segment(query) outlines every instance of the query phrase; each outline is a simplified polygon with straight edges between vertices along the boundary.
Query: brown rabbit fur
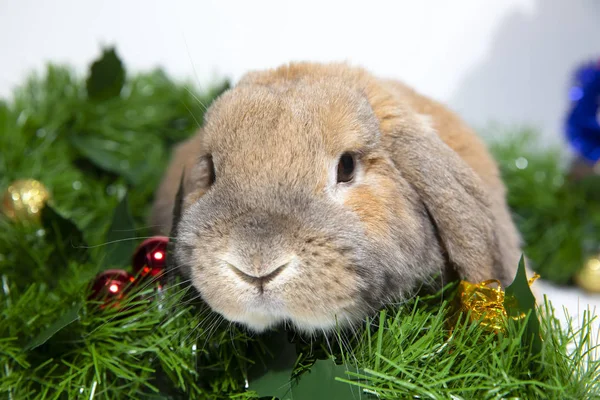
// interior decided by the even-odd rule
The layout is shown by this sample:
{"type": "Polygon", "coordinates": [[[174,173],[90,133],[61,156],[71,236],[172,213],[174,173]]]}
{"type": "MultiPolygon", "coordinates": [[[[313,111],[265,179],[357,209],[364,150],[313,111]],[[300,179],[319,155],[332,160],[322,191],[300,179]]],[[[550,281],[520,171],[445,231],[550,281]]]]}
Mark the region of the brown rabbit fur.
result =
{"type": "Polygon", "coordinates": [[[497,166],[482,141],[457,116],[441,104],[419,94],[399,82],[379,79],[362,69],[342,64],[295,63],[272,70],[249,73],[234,87],[217,99],[207,112],[204,128],[174,150],[172,161],[157,192],[152,218],[158,233],[168,233],[175,196],[183,173],[184,179],[184,199],[175,252],[177,263],[205,301],[224,317],[258,331],[286,321],[307,332],[355,323],[385,303],[402,301],[439,272],[474,281],[497,278],[506,286],[514,276],[520,253],[520,241],[505,201],[505,191],[497,166]],[[339,182],[338,164],[343,153],[351,154],[356,165],[350,182],[339,182]]]}

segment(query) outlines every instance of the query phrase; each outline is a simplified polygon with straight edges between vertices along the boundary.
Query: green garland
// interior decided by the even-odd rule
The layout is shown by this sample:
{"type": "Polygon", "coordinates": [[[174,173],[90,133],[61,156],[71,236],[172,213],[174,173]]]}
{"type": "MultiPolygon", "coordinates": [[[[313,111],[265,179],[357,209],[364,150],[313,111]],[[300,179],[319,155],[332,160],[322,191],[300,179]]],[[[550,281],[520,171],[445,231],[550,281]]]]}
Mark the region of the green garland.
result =
{"type": "MultiPolygon", "coordinates": [[[[377,393],[381,399],[409,398],[454,399],[545,398],[592,398],[600,396],[600,363],[592,357],[589,318],[578,331],[562,329],[548,304],[540,320],[543,344],[538,351],[526,344],[528,324],[510,324],[508,334],[490,334],[463,316],[450,331],[448,325],[455,286],[435,295],[423,296],[383,311],[361,330],[332,339],[298,337],[284,331],[256,337],[229,325],[196,300],[187,286],[175,282],[161,292],[147,284],[130,295],[127,307],[101,309],[97,302],[87,300],[89,282],[105,267],[127,267],[127,258],[141,238],[149,235],[146,223],[150,201],[172,145],[195,131],[209,102],[228,86],[227,81],[201,93],[190,84],[173,82],[161,70],[128,76],[115,52],[109,49],[93,66],[86,81],[67,68],[50,65],[43,76],[32,76],[10,101],[0,103],[0,147],[4,149],[0,155],[0,189],[19,178],[38,178],[53,195],[40,224],[0,219],[0,305],[0,397],[14,399],[60,398],[247,399],[276,394],[273,388],[284,388],[297,399],[344,399],[377,393]],[[133,227],[126,239],[113,243],[115,221],[125,221],[133,227]]],[[[510,200],[527,241],[527,252],[544,276],[565,280],[580,266],[582,258],[583,221],[598,221],[598,207],[581,201],[579,188],[549,184],[564,176],[554,153],[526,151],[518,140],[495,147],[511,192],[510,200]],[[530,165],[524,170],[512,168],[517,157],[527,157],[530,165]],[[556,235],[571,241],[556,249],[556,235]],[[553,221],[555,233],[548,235],[546,221],[553,221]],[[565,272],[565,261],[572,267],[565,272]]]]}
{"type": "Polygon", "coordinates": [[[562,154],[558,149],[536,150],[535,133],[528,131],[521,131],[505,140],[492,143],[492,150],[501,166],[503,177],[508,189],[508,200],[525,243],[524,251],[532,262],[532,267],[545,279],[560,284],[571,284],[574,276],[583,266],[587,258],[600,254],[600,175],[590,176],[582,180],[574,180],[569,177],[570,173],[563,160],[562,154]]]}

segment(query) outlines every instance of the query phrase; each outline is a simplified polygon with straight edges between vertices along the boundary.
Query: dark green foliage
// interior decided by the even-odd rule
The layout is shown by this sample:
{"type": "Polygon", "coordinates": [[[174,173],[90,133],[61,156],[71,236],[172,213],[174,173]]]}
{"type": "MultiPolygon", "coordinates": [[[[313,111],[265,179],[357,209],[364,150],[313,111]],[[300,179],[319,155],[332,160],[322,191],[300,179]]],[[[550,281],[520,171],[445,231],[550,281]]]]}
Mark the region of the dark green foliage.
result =
{"type": "Polygon", "coordinates": [[[119,203],[114,213],[111,224],[108,230],[106,238],[106,256],[101,262],[108,268],[112,267],[117,268],[128,268],[137,244],[136,238],[135,223],[132,218],[129,207],[129,203],[127,193],[119,203]]]}
{"type": "Polygon", "coordinates": [[[90,69],[90,74],[86,82],[87,93],[89,98],[95,100],[105,100],[119,95],[125,82],[125,71],[121,61],[118,57],[114,48],[104,50],[101,58],[93,63],[90,69]]]}
{"type": "Polygon", "coordinates": [[[349,385],[340,379],[347,381],[351,378],[345,373],[355,371],[359,367],[349,364],[337,364],[332,360],[317,360],[310,370],[301,376],[297,385],[293,386],[291,393],[290,399],[338,400],[343,400],[362,397],[375,399],[376,397],[363,394],[359,386],[349,385]]]}
{"type": "MultiPolygon", "coordinates": [[[[46,261],[49,270],[53,268],[58,268],[72,261],[79,263],[85,263],[89,259],[88,247],[83,237],[83,233],[79,229],[72,221],[61,215],[49,204],[42,210],[42,221],[43,231],[46,236],[46,241],[54,245],[54,250],[50,256],[46,261]]],[[[59,274],[60,271],[53,271],[59,274]]]]}
{"type": "Polygon", "coordinates": [[[512,318],[526,316],[525,323],[524,348],[530,349],[533,354],[539,354],[541,350],[542,345],[540,333],[539,319],[536,310],[536,300],[531,290],[528,280],[524,258],[521,257],[515,279],[505,290],[505,299],[504,306],[507,312],[508,317],[512,318]]]}
{"type": "Polygon", "coordinates": [[[24,351],[27,352],[33,350],[37,347],[42,345],[52,338],[54,335],[72,323],[79,319],[79,313],[82,307],[82,304],[76,304],[63,315],[52,324],[45,330],[40,333],[40,334],[24,347],[24,351]]]}
{"type": "Polygon", "coordinates": [[[600,396],[598,381],[600,369],[597,361],[587,351],[591,338],[585,336],[590,330],[590,321],[583,321],[582,330],[563,332],[558,321],[550,315],[542,318],[541,331],[545,341],[541,353],[536,355],[523,348],[520,338],[524,331],[510,332],[506,337],[484,332],[476,323],[459,322],[451,335],[447,331],[445,307],[438,302],[427,305],[417,302],[408,304],[403,309],[386,313],[374,334],[355,349],[360,365],[365,372],[349,374],[355,379],[363,379],[361,386],[385,399],[408,398],[417,395],[421,398],[440,399],[460,398],[465,399],[501,399],[512,398],[535,399],[586,399],[600,396]],[[577,338],[573,352],[566,353],[566,346],[573,337],[577,338]],[[541,366],[532,371],[531,366],[536,364],[541,366]],[[587,362],[591,362],[585,367],[581,366],[587,362]]]}
{"type": "Polygon", "coordinates": [[[513,211],[515,220],[523,236],[525,243],[525,254],[531,261],[531,267],[545,279],[561,284],[571,283],[574,275],[584,264],[585,259],[600,252],[600,185],[600,176],[593,176],[584,181],[573,181],[568,178],[568,167],[557,149],[540,150],[536,148],[535,134],[527,131],[519,131],[501,141],[495,141],[491,147],[500,164],[502,173],[508,188],[508,201],[513,211]],[[523,169],[517,168],[517,159],[520,165],[523,169]]]}

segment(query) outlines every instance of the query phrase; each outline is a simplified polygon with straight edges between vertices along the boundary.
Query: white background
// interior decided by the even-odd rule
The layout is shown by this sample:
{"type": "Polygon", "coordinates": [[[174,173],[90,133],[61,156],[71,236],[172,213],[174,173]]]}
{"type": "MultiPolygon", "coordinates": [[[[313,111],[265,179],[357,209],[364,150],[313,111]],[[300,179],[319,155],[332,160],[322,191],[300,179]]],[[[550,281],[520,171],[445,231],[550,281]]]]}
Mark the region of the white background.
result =
{"type": "MultiPolygon", "coordinates": [[[[177,77],[194,79],[202,86],[216,77],[238,78],[249,69],[272,67],[292,60],[335,61],[345,60],[361,65],[378,74],[403,80],[422,92],[447,103],[479,129],[496,122],[511,126],[528,125],[538,128],[544,137],[542,143],[562,145],[562,123],[567,105],[567,92],[572,71],[580,62],[600,57],[600,0],[455,0],[341,1],[307,0],[291,2],[280,0],[220,1],[64,0],[0,0],[0,96],[4,97],[33,69],[40,70],[46,61],[70,63],[83,73],[91,60],[99,54],[101,44],[115,45],[130,71],[161,66],[177,77]]],[[[558,309],[564,303],[575,316],[589,303],[600,304],[598,298],[584,296],[576,289],[556,289],[540,284],[551,297],[558,309]]]]}
{"type": "Polygon", "coordinates": [[[496,122],[515,125],[526,124],[540,129],[544,137],[543,143],[562,144],[562,122],[566,108],[569,79],[575,67],[581,62],[600,55],[600,0],[452,0],[342,1],[308,0],[299,1],[269,0],[235,1],[230,0],[182,1],[106,0],[0,0],[0,94],[5,97],[30,69],[40,69],[45,61],[68,62],[82,71],[99,52],[99,44],[114,44],[130,69],[145,69],[160,65],[178,77],[195,79],[204,85],[217,75],[236,79],[249,69],[272,67],[293,60],[346,60],[363,66],[378,74],[404,80],[423,92],[447,103],[478,128],[496,122]]]}

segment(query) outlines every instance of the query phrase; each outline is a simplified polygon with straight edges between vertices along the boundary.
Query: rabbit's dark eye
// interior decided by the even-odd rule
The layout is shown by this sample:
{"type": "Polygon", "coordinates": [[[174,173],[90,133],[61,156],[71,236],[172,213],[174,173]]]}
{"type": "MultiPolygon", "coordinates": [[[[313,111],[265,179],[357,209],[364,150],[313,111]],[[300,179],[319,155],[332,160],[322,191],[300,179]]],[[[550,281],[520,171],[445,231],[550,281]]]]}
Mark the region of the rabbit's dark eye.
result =
{"type": "Polygon", "coordinates": [[[339,183],[350,182],[354,177],[356,165],[356,159],[354,154],[347,152],[341,155],[338,165],[337,170],[337,182],[339,183]]]}

